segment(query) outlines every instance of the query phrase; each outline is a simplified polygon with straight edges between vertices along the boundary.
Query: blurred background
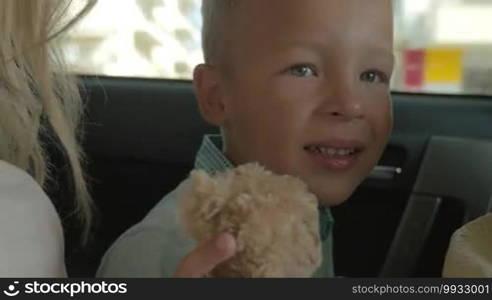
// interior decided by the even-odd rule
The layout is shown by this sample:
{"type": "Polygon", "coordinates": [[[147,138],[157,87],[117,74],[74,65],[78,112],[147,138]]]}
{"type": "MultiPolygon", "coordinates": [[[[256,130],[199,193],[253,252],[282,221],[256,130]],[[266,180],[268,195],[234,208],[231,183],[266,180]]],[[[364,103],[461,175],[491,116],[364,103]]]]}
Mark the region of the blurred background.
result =
{"type": "MultiPolygon", "coordinates": [[[[133,77],[179,79],[191,79],[193,67],[202,61],[200,30],[201,26],[200,8],[201,0],[99,0],[91,12],[69,35],[62,43],[72,72],[82,74],[133,77]]],[[[393,0],[395,13],[395,42],[397,62],[392,85],[394,91],[421,93],[461,94],[485,94],[492,95],[492,0],[393,0]]]]}

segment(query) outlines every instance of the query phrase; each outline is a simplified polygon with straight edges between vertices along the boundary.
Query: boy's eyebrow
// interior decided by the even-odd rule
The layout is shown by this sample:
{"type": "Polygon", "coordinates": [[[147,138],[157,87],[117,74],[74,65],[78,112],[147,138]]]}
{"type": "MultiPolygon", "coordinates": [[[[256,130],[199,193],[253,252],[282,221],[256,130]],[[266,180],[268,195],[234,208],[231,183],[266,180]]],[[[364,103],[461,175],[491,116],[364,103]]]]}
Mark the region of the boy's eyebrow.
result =
{"type": "Polygon", "coordinates": [[[309,49],[314,50],[317,52],[322,52],[322,50],[326,48],[327,44],[326,42],[320,42],[311,40],[303,39],[298,39],[294,40],[288,40],[283,42],[285,42],[285,46],[290,47],[308,48],[309,49]]]}
{"type": "MultiPolygon", "coordinates": [[[[373,55],[386,61],[389,65],[394,65],[396,60],[394,51],[392,47],[387,47],[382,45],[376,44],[372,44],[367,47],[367,51],[373,55]]],[[[329,45],[325,42],[321,42],[309,40],[298,39],[296,40],[290,40],[285,42],[285,46],[289,47],[293,47],[306,48],[312,50],[316,52],[321,52],[329,45]]],[[[331,47],[337,47],[334,43],[331,47]]]]}
{"type": "Polygon", "coordinates": [[[394,51],[393,50],[386,47],[381,46],[377,46],[375,47],[371,47],[369,51],[376,57],[380,58],[388,63],[393,66],[394,65],[396,60],[394,51]]]}

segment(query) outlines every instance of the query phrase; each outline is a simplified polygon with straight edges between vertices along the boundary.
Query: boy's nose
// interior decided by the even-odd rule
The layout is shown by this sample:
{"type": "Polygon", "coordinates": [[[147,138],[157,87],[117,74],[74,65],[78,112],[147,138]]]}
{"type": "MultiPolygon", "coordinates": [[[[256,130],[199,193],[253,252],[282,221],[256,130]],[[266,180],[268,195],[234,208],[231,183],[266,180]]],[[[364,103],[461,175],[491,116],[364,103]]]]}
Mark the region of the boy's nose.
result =
{"type": "Polygon", "coordinates": [[[364,118],[364,113],[362,97],[356,93],[355,89],[349,86],[344,87],[340,85],[331,89],[331,92],[327,93],[322,104],[322,110],[324,115],[329,115],[330,117],[334,117],[347,120],[360,119],[364,118]]]}

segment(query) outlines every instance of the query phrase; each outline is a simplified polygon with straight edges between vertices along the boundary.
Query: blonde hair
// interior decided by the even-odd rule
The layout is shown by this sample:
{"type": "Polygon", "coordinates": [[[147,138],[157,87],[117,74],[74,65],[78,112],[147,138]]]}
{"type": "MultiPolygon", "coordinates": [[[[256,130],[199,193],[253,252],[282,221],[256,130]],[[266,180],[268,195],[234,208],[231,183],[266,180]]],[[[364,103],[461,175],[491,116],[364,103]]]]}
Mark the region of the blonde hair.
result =
{"type": "Polygon", "coordinates": [[[81,163],[83,156],[77,140],[82,136],[79,127],[82,110],[82,103],[76,82],[65,72],[60,54],[56,48],[57,37],[88,12],[97,0],[89,0],[81,10],[71,19],[68,15],[72,1],[62,0],[0,0],[0,159],[9,162],[30,173],[39,184],[45,188],[50,175],[50,162],[40,137],[51,131],[54,138],[59,140],[69,162],[74,184],[76,213],[84,228],[82,240],[87,241],[92,215],[92,203],[85,180],[81,163]]]}
{"type": "Polygon", "coordinates": [[[202,34],[202,46],[204,54],[204,59],[207,64],[218,64],[224,54],[225,32],[227,15],[228,17],[231,13],[232,9],[238,4],[238,0],[202,0],[202,17],[203,21],[202,34]]]}

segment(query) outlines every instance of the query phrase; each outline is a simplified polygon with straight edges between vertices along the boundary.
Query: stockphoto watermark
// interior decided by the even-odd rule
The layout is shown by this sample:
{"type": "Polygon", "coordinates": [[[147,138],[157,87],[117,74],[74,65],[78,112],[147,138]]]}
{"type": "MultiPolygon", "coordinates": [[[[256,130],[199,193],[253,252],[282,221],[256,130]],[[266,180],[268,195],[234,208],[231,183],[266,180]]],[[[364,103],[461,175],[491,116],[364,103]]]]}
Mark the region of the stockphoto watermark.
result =
{"type": "Polygon", "coordinates": [[[88,294],[93,294],[97,295],[102,294],[126,294],[128,291],[126,283],[109,283],[104,281],[100,282],[87,282],[83,281],[77,282],[54,282],[50,283],[37,281],[33,281],[20,283],[19,281],[14,281],[3,290],[3,294],[10,297],[15,297],[19,295],[42,294],[63,295],[67,295],[71,297],[81,294],[87,295],[88,294]]]}

